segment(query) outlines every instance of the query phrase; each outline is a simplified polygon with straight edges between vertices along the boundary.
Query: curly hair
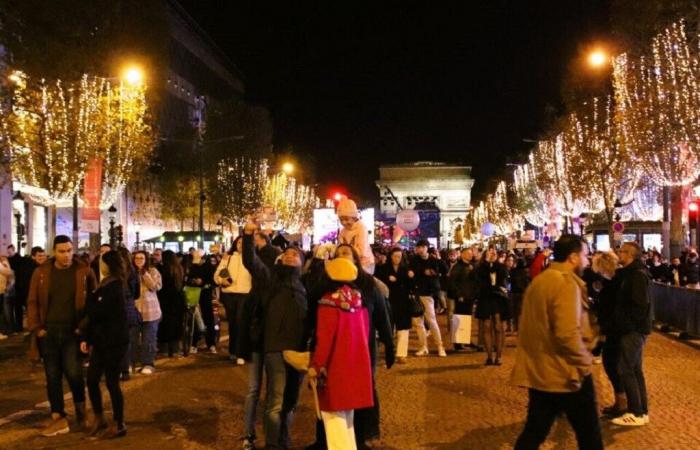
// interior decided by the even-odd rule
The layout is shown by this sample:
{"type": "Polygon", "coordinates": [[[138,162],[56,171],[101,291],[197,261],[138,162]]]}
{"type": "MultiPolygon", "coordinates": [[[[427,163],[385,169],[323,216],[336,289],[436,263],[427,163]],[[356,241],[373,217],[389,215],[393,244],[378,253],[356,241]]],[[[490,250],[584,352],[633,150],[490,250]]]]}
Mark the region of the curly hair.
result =
{"type": "Polygon", "coordinates": [[[611,278],[614,276],[616,270],[619,264],[618,263],[619,259],[615,252],[611,251],[604,252],[595,254],[592,258],[592,270],[597,273],[611,278]]]}

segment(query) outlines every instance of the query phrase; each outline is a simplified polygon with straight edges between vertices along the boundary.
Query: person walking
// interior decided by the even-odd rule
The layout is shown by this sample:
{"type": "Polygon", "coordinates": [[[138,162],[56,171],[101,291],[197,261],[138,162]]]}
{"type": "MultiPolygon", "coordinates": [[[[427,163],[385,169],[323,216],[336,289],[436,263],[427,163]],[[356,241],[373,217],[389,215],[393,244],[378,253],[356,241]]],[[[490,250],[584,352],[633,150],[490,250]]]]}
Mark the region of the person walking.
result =
{"type": "Polygon", "coordinates": [[[353,283],[357,279],[358,269],[350,260],[343,258],[336,258],[326,264],[326,272],[330,280],[329,289],[318,302],[315,335],[315,345],[308,373],[310,381],[319,381],[319,406],[325,430],[327,449],[332,450],[354,450],[358,449],[354,427],[354,411],[374,406],[372,374],[369,351],[369,320],[367,308],[363,308],[361,289],[353,283]]]}
{"type": "MultiPolygon", "coordinates": [[[[448,324],[451,330],[454,314],[466,315],[471,316],[477,292],[476,268],[473,257],[473,250],[468,247],[461,250],[459,258],[452,267],[448,275],[448,324]]],[[[463,348],[462,344],[453,343],[454,349],[459,351],[463,348]]]]}
{"type": "Polygon", "coordinates": [[[93,422],[88,433],[89,437],[115,438],[125,436],[127,432],[124,420],[124,400],[120,385],[120,373],[122,369],[122,362],[128,352],[130,343],[128,315],[126,306],[128,293],[127,278],[124,258],[119,251],[112,250],[102,255],[99,262],[102,281],[97,289],[88,298],[85,317],[81,324],[81,331],[87,339],[80,344],[81,352],[90,354],[90,363],[87,374],[87,385],[94,416],[93,422]],[[103,375],[111,400],[114,424],[106,431],[102,431],[107,427],[103,412],[102,395],[99,382],[103,375]]]}
{"type": "Polygon", "coordinates": [[[289,432],[298,400],[301,376],[295,369],[285,363],[282,353],[284,350],[305,351],[306,333],[305,324],[308,307],[307,293],[301,281],[301,271],[304,261],[304,252],[296,247],[289,247],[283,252],[279,262],[272,270],[265,265],[255,252],[254,241],[254,234],[258,229],[257,224],[247,223],[241,240],[243,265],[252,276],[253,282],[261,288],[261,311],[263,354],[263,365],[267,379],[264,421],[265,444],[267,449],[290,448],[289,432]]]}
{"type": "Polygon", "coordinates": [[[580,277],[584,268],[588,265],[588,247],[581,237],[574,235],[562,235],[554,245],[554,260],[547,269],[535,278],[525,292],[515,362],[511,377],[512,384],[528,388],[529,399],[526,424],[515,444],[515,450],[538,449],[545,440],[556,417],[563,412],[573,428],[580,449],[591,450],[603,449],[594,385],[591,374],[592,356],[589,349],[593,341],[592,331],[589,323],[585,284],[580,277]]]}
{"type": "Polygon", "coordinates": [[[155,359],[157,351],[157,333],[162,314],[158,300],[157,292],[162,288],[162,279],[159,271],[150,265],[150,259],[147,251],[136,251],[133,256],[134,268],[140,279],[140,296],[134,303],[142,318],[139,329],[138,349],[142,366],[139,373],[150,376],[155,370],[155,359]]]}
{"type": "Polygon", "coordinates": [[[168,355],[171,359],[179,350],[179,342],[182,337],[183,331],[183,323],[185,311],[185,299],[182,291],[184,283],[184,271],[175,254],[172,250],[167,250],[163,252],[162,281],[162,287],[158,294],[159,303],[162,315],[161,322],[158,328],[158,341],[166,346],[168,355]]]}
{"type": "MultiPolygon", "coordinates": [[[[220,298],[225,310],[228,324],[229,341],[228,346],[230,360],[235,361],[239,365],[245,365],[245,360],[242,356],[239,340],[244,312],[250,296],[253,279],[249,270],[244,264],[242,255],[243,245],[243,238],[240,236],[235,239],[231,248],[219,264],[214,274],[214,282],[222,288],[220,298]]],[[[268,270],[273,270],[267,265],[268,270]]]]}
{"type": "Polygon", "coordinates": [[[210,353],[215,354],[217,353],[215,337],[215,328],[213,306],[213,298],[214,276],[216,267],[209,263],[207,258],[202,257],[198,250],[193,256],[193,259],[186,278],[187,285],[201,288],[198,306],[200,315],[205,328],[202,333],[196,326],[193,332],[190,353],[196,353],[198,350],[197,344],[202,334],[204,336],[206,347],[210,353]]]}
{"type": "Polygon", "coordinates": [[[67,433],[70,431],[64,407],[63,378],[65,376],[72,393],[78,429],[85,428],[85,388],[80,361],[79,350],[80,341],[78,325],[84,316],[87,293],[95,291],[96,283],[94,275],[88,266],[73,259],[73,245],[69,236],[59,235],[54,238],[53,245],[54,256],[35,270],[31,278],[27,300],[28,312],[28,329],[40,340],[47,384],[47,390],[52,420],[42,432],[42,436],[53,436],[67,433]]]}
{"type": "Polygon", "coordinates": [[[409,294],[412,284],[408,274],[408,269],[405,263],[402,249],[398,248],[393,248],[389,253],[389,257],[387,263],[377,267],[377,277],[389,287],[389,302],[397,336],[396,353],[396,362],[400,364],[405,364],[408,355],[409,335],[412,324],[412,316],[411,305],[409,299],[409,294]]]}
{"type": "Polygon", "coordinates": [[[427,356],[429,352],[427,344],[427,337],[423,321],[427,322],[432,337],[435,341],[438,351],[439,357],[447,357],[443,344],[440,330],[437,322],[435,310],[435,296],[439,295],[440,289],[439,283],[440,269],[438,260],[429,257],[428,250],[429,244],[427,240],[421,240],[416,243],[415,251],[416,255],[412,259],[408,273],[409,277],[413,279],[416,287],[416,291],[424,308],[424,313],[423,317],[415,318],[413,322],[415,328],[419,339],[419,349],[416,353],[416,356],[427,356]]]}
{"type": "Polygon", "coordinates": [[[650,278],[647,269],[641,260],[641,246],[632,242],[625,242],[619,252],[622,267],[617,273],[619,286],[617,292],[613,316],[612,332],[619,336],[620,356],[618,371],[626,395],[628,412],[612,420],[613,424],[623,426],[641,426],[649,423],[649,415],[646,385],[642,366],[643,350],[647,337],[651,333],[652,315],[650,293],[650,278]]]}

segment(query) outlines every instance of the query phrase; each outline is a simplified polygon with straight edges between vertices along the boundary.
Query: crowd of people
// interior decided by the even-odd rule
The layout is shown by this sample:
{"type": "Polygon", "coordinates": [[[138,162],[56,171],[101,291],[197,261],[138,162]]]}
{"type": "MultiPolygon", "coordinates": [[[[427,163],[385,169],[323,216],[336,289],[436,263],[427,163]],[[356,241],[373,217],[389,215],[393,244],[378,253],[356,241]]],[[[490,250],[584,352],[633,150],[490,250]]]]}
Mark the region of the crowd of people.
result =
{"type": "Polygon", "coordinates": [[[582,239],[564,235],[551,249],[508,252],[478,245],[438,252],[422,239],[412,249],[369,247],[354,201],[345,199],[337,208],[342,228],[336,245],[321,244],[308,253],[293,245],[281,249],[254,223],[247,224],[226,253],[213,248],[207,256],[194,249],[184,255],[158,249],[151,254],[103,245],[94,259],[73,255],[73,244],[67,236],[56,236],[49,260],[43,248],[33,248],[29,256],[21,257],[8,248],[8,258],[0,258],[0,285],[7,333],[23,332],[23,320],[31,337],[32,357],[43,360],[52,420],[41,434],[51,436],[69,432],[61,379],[65,376],[73,396],[76,426],[92,437],[120,437],[126,434],[121,383],[134,374],[153,375],[158,357],[177,357],[203,351],[218,353],[220,304],[228,322],[228,357],[234,365],[247,366],[248,387],[244,405],[243,449],[255,449],[256,423],[262,383],[266,383],[262,422],[267,448],[290,448],[292,420],[305,377],[319,394],[316,440],[310,449],[365,449],[380,437],[380,407],[375,378],[380,342],[386,367],[407,363],[411,329],[419,339],[414,357],[429,357],[428,337],[433,341],[436,356],[447,357],[447,350],[485,352],[485,366],[501,366],[506,333],[518,333],[518,347],[512,383],[529,388],[530,402],[526,426],[515,448],[539,448],[558,412],[566,411],[582,448],[602,448],[591,370],[595,355],[599,355],[615,392],[615,403],[602,411],[616,425],[640,426],[649,422],[646,388],[642,367],[643,346],[652,326],[648,284],[653,280],[690,286],[697,281],[697,254],[691,251],[677,267],[663,265],[657,252],[644,253],[635,243],[626,243],[616,252],[597,252],[588,267],[588,247],[582,239]],[[478,330],[476,341],[455,339],[459,319],[474,320],[478,330]],[[114,423],[108,427],[103,412],[100,382],[103,375],[111,400],[114,423]],[[449,336],[442,336],[437,317],[446,314],[449,336]],[[95,418],[87,422],[85,403],[85,385],[95,418]],[[305,363],[300,366],[291,360],[306,353],[305,363]],[[81,367],[88,365],[86,378],[81,367]]]}

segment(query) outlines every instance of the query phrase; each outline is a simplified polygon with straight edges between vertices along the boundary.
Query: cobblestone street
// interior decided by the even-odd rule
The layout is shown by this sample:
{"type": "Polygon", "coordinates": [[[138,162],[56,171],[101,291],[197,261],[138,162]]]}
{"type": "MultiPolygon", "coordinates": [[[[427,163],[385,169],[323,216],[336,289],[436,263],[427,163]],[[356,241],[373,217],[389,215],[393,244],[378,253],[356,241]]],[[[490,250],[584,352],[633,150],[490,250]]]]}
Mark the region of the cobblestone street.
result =
{"type": "MultiPolygon", "coordinates": [[[[49,439],[39,438],[37,429],[48,416],[48,409],[34,406],[44,400],[44,377],[41,371],[29,375],[28,364],[17,358],[2,361],[2,414],[7,422],[0,426],[0,448],[135,448],[154,447],[165,449],[237,448],[242,430],[242,408],[246,382],[246,369],[232,366],[220,355],[199,354],[192,357],[163,362],[154,376],[137,376],[124,383],[128,437],[110,442],[85,440],[80,432],[49,439]]],[[[378,378],[382,415],[383,437],[377,449],[510,449],[522,427],[526,408],[526,392],[507,384],[515,349],[510,337],[502,367],[483,367],[484,353],[452,354],[444,360],[433,355],[425,358],[410,358],[408,364],[379,370],[378,378]]],[[[699,413],[696,406],[700,393],[700,373],[695,369],[700,361],[700,351],[665,335],[653,334],[648,342],[645,359],[645,370],[649,387],[651,423],[647,427],[622,429],[603,422],[606,449],[700,449],[699,413]]],[[[313,413],[310,393],[304,389],[293,429],[294,448],[302,448],[313,441],[313,413]]],[[[573,434],[565,419],[560,419],[554,426],[544,449],[564,450],[577,448],[573,434]]],[[[594,371],[599,398],[605,403],[611,401],[612,393],[601,366],[597,365],[594,371]]],[[[12,345],[12,341],[1,344],[5,349],[12,345]]]]}

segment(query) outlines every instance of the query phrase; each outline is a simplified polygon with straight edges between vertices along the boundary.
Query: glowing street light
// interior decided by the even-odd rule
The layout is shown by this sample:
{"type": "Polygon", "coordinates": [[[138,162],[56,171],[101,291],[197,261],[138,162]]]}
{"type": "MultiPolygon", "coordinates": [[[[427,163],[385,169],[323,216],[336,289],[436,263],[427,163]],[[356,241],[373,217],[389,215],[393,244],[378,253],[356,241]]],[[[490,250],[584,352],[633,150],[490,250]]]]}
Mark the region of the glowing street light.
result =
{"type": "Polygon", "coordinates": [[[139,67],[133,66],[129,66],[131,67],[126,68],[123,74],[123,78],[128,84],[133,85],[139,85],[142,83],[144,76],[143,71],[139,67]]]}
{"type": "Polygon", "coordinates": [[[282,166],[282,171],[287,175],[291,175],[292,172],[293,174],[294,168],[294,164],[290,162],[284,162],[282,166]]]}
{"type": "Polygon", "coordinates": [[[588,58],[588,62],[591,67],[595,68],[599,68],[609,63],[610,58],[605,51],[601,50],[594,50],[589,54],[588,58]]]}

